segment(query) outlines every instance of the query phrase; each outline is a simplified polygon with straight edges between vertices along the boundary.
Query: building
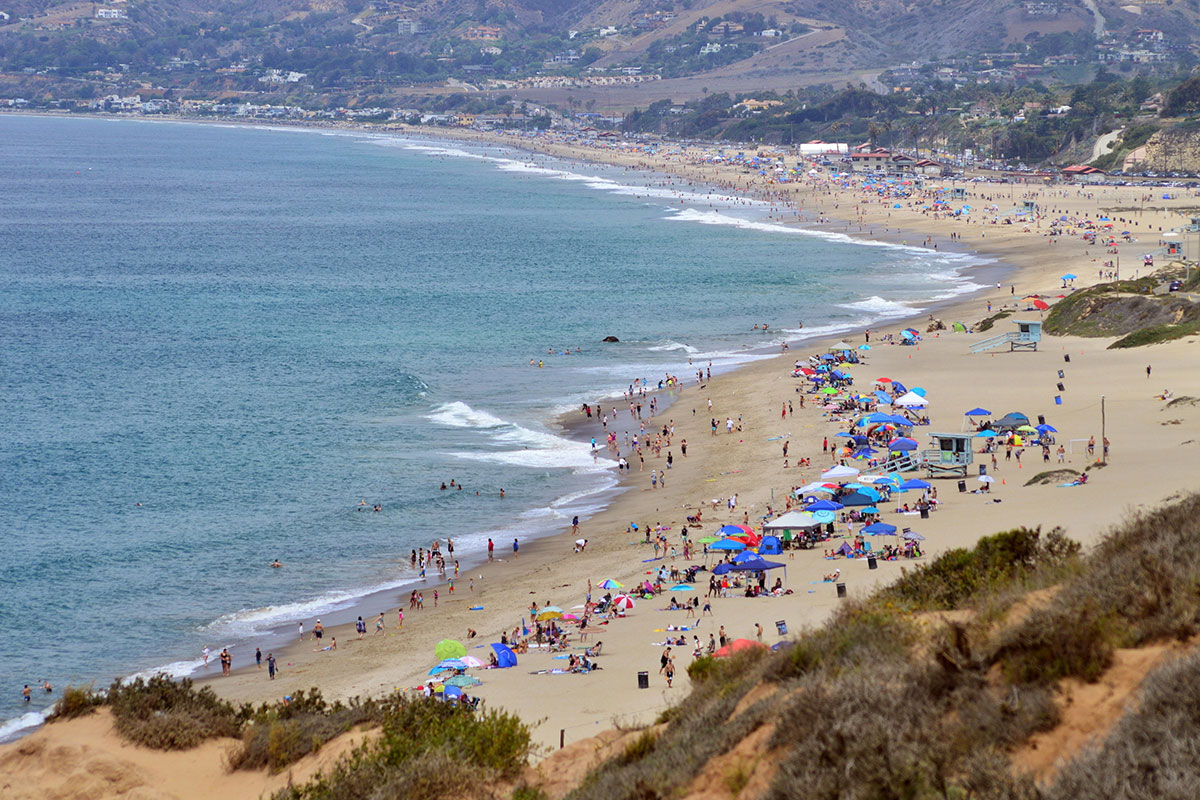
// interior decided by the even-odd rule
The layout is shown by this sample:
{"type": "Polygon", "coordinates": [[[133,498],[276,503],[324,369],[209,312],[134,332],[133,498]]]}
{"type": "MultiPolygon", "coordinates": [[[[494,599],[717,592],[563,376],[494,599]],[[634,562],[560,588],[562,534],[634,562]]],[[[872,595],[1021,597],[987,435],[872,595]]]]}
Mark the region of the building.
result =
{"type": "Polygon", "coordinates": [[[127,18],[127,14],[122,9],[97,7],[95,11],[95,18],[100,19],[117,20],[127,18]]]}
{"type": "Polygon", "coordinates": [[[464,39],[475,41],[495,41],[500,39],[502,31],[499,27],[489,26],[475,26],[467,29],[463,35],[464,39]]]}
{"type": "Polygon", "coordinates": [[[706,44],[699,50],[699,55],[705,55],[719,53],[722,49],[721,43],[711,42],[706,44]]]}
{"type": "Polygon", "coordinates": [[[945,166],[939,162],[928,159],[922,159],[915,162],[913,166],[913,171],[918,174],[929,176],[940,177],[944,175],[946,171],[945,166]]]}
{"type": "Polygon", "coordinates": [[[892,159],[891,153],[885,150],[880,149],[870,152],[851,152],[849,156],[852,171],[878,171],[887,169],[892,159]]]}
{"type": "Polygon", "coordinates": [[[1063,179],[1077,183],[1103,183],[1108,174],[1098,168],[1086,165],[1079,165],[1078,164],[1064,168],[1061,173],[1063,179]]]}

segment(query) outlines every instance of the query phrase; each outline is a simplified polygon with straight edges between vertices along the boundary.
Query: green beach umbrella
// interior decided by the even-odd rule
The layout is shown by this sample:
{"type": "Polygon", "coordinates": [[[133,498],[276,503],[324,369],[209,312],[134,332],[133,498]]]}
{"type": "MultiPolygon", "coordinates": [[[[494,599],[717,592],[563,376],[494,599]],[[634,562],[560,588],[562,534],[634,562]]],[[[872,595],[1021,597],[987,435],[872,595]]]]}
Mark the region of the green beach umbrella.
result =
{"type": "Polygon", "coordinates": [[[456,675],[446,680],[443,684],[447,686],[468,687],[479,685],[483,682],[477,678],[466,675],[456,675]]]}
{"type": "Polygon", "coordinates": [[[435,656],[440,660],[455,659],[460,658],[466,655],[466,648],[462,643],[456,640],[444,639],[435,646],[435,656]]]}
{"type": "Polygon", "coordinates": [[[825,387],[821,389],[820,388],[819,393],[828,395],[832,395],[837,394],[839,390],[832,387],[825,387]]]}
{"type": "Polygon", "coordinates": [[[711,544],[720,541],[720,537],[712,536],[707,536],[697,540],[698,543],[703,544],[711,544]]]}

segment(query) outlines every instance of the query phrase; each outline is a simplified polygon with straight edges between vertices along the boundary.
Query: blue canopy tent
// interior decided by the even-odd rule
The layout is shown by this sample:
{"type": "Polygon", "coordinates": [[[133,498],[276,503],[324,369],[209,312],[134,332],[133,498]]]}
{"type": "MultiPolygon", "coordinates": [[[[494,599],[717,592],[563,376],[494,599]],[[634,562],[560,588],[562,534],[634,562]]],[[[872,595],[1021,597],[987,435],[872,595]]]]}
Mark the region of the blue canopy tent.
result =
{"type": "Polygon", "coordinates": [[[870,535],[894,535],[897,529],[896,526],[891,525],[881,522],[877,522],[862,528],[862,533],[870,535]]]}
{"type": "Polygon", "coordinates": [[[845,506],[868,506],[873,504],[878,498],[873,498],[860,492],[856,492],[839,498],[840,503],[845,506]]]}
{"type": "Polygon", "coordinates": [[[888,451],[894,451],[905,452],[915,450],[919,448],[919,443],[915,440],[910,438],[902,437],[894,440],[888,443],[888,451]]]}
{"type": "Polygon", "coordinates": [[[964,416],[990,416],[991,412],[987,410],[980,407],[978,407],[965,412],[964,416]]]}
{"type": "Polygon", "coordinates": [[[508,668],[517,666],[517,659],[515,653],[507,645],[500,643],[492,643],[491,646],[496,655],[499,668],[508,668]]]}
{"type": "Polygon", "coordinates": [[[760,555],[782,555],[782,542],[778,537],[772,536],[766,536],[761,541],[758,549],[760,555]]]}
{"type": "Polygon", "coordinates": [[[843,504],[829,500],[822,499],[813,502],[806,505],[806,510],[814,512],[819,511],[835,511],[843,509],[843,504]]]}
{"type": "Polygon", "coordinates": [[[726,562],[722,562],[714,567],[712,571],[714,575],[721,575],[733,570],[734,566],[732,563],[726,562]]]}
{"type": "Polygon", "coordinates": [[[733,566],[733,571],[764,571],[777,568],[785,568],[786,564],[779,562],[772,562],[760,558],[755,560],[744,562],[733,566]]]}
{"type": "Polygon", "coordinates": [[[924,480],[916,479],[909,479],[900,484],[899,489],[903,491],[914,489],[928,489],[932,487],[932,485],[924,480]]]}

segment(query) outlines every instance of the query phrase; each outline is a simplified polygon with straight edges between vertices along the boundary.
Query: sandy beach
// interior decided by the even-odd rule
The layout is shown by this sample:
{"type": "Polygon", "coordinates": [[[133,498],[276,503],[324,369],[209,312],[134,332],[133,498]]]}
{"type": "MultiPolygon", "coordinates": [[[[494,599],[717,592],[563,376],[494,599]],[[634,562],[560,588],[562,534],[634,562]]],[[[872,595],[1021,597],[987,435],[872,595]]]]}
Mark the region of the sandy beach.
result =
{"type": "MultiPolygon", "coordinates": [[[[409,611],[406,592],[385,609],[385,635],[374,637],[374,619],[364,616],[369,632],[361,643],[350,625],[325,633],[338,638],[337,652],[316,651],[313,641],[299,642],[279,658],[281,673],[274,685],[253,668],[212,682],[224,696],[257,701],[313,684],[334,698],[416,687],[435,661],[432,648],[442,638],[458,638],[486,658],[486,644],[518,626],[532,601],[579,613],[590,583],[613,579],[629,586],[662,564],[629,524],[660,526],[680,552],[679,533],[688,516],[703,508],[702,536],[728,523],[760,524],[769,507],[779,514],[790,489],[815,479],[831,463],[821,441],[842,429],[809,403],[801,410],[791,363],[824,350],[830,341],[812,341],[697,386],[694,373],[680,375],[681,389],[666,392],[672,402],[648,429],[674,424],[672,446],[620,478],[623,492],[605,512],[583,521],[579,535],[590,542],[584,553],[575,553],[571,532],[526,544],[514,560],[510,542],[496,542],[497,561],[461,575],[451,597],[445,583],[427,582],[424,611],[409,611]],[[651,489],[651,470],[664,471],[668,449],[674,457],[665,488],[651,489]],[[740,420],[741,430],[726,435],[723,420],[740,420]],[[405,608],[404,630],[396,631],[396,607],[405,608]],[[708,428],[713,416],[722,423],[715,438],[708,428]],[[794,413],[781,417],[781,404],[791,401],[794,413]],[[783,441],[789,442],[789,468],[784,469],[783,441]],[[735,493],[739,504],[731,513],[726,500],[735,493]],[[810,468],[796,468],[799,457],[813,460],[810,468]],[[430,600],[435,587],[441,596],[436,610],[430,600]]],[[[1200,443],[1188,440],[1193,408],[1165,410],[1157,396],[1167,386],[1176,397],[1200,395],[1194,339],[1140,349],[1107,351],[1110,339],[1047,338],[1038,352],[969,353],[969,344],[1014,326],[1004,319],[988,334],[929,333],[916,348],[876,344],[851,371],[858,387],[886,376],[929,391],[932,426],[916,430],[959,432],[965,410],[982,405],[999,416],[1011,410],[1045,417],[1071,446],[1064,467],[1080,470],[1091,462],[1082,449],[1089,436],[1100,437],[1102,394],[1112,448],[1110,463],[1086,487],[1023,486],[1043,465],[1036,447],[1028,451],[1022,465],[1000,461],[991,495],[958,494],[955,481],[937,480],[942,504],[928,521],[884,513],[882,520],[921,531],[929,557],[1011,526],[1060,527],[1085,543],[1094,542],[1110,523],[1132,510],[1153,505],[1189,485],[1189,471],[1200,464],[1200,443]],[[1057,391],[1058,370],[1065,370],[1065,392],[1057,391]]],[[[837,566],[852,595],[897,575],[905,562],[885,562],[872,572],[862,560],[831,565],[819,549],[787,552],[787,584],[795,593],[782,598],[715,598],[712,616],[696,620],[665,608],[669,598],[644,601],[624,619],[593,627],[587,643],[603,640],[602,670],[586,675],[529,674],[564,664],[547,653],[531,652],[516,669],[479,672],[484,683],[473,691],[490,704],[515,710],[537,725],[536,737],[547,748],[588,736],[615,724],[645,722],[688,689],[685,671],[694,635],[703,643],[723,626],[730,637],[754,637],[761,623],[767,643],[776,643],[775,620],[786,620],[790,632],[820,622],[838,602],[833,584],[818,581],[837,566]],[[667,625],[688,625],[688,647],[676,647],[677,678],[670,690],[657,670],[667,625]],[[637,672],[650,672],[651,689],[637,690],[637,672]]],[[[1032,293],[1051,299],[1065,291],[1059,276],[1074,271],[1078,288],[1098,281],[1100,263],[1113,257],[1071,235],[1049,242],[1036,227],[941,219],[890,203],[866,203],[857,190],[800,184],[786,189],[796,206],[831,219],[823,228],[913,244],[932,236],[1014,267],[1013,281],[937,312],[939,319],[975,323],[992,309],[1026,307],[1019,299],[1032,293]]],[[[590,159],[752,193],[782,190],[756,184],[736,169],[701,168],[679,160],[502,137],[498,141],[564,158],[590,159]]],[[[1148,192],[1131,187],[1037,188],[981,183],[968,189],[966,203],[1030,197],[1066,216],[1097,215],[1136,205],[1148,192]]],[[[1175,201],[1155,200],[1128,225],[1141,241],[1125,245],[1127,264],[1141,265],[1140,253],[1157,247],[1159,233],[1183,222],[1191,199],[1181,194],[1175,201]]],[[[608,427],[622,437],[639,429],[625,404],[608,427]]],[[[872,331],[874,341],[911,323],[923,331],[927,320],[897,320],[872,331]]],[[[601,422],[574,420],[571,428],[604,442],[601,422]]],[[[704,594],[708,574],[701,572],[696,594],[704,594]]],[[[862,331],[846,339],[863,343],[862,331]]]]}
{"type": "MultiPolygon", "coordinates": [[[[846,428],[798,390],[808,384],[791,376],[793,363],[825,351],[831,340],[813,340],[697,385],[697,362],[666,395],[671,403],[646,429],[675,428],[660,457],[646,450],[644,467],[622,446],[632,466],[621,478],[621,493],[605,511],[580,522],[587,549],[576,553],[572,532],[522,544],[515,559],[511,541],[495,542],[497,562],[462,571],[451,595],[444,580],[424,584],[425,610],[409,610],[407,589],[364,618],[368,630],[361,642],[350,625],[326,629],[324,643],[336,636],[337,650],[323,650],[307,637],[275,655],[281,671],[274,681],[248,663],[253,653],[236,652],[234,674],[203,679],[231,700],[260,702],[315,685],[330,699],[411,689],[423,683],[440,639],[456,638],[485,661],[491,643],[528,620],[531,601],[579,614],[589,588],[609,578],[631,587],[660,566],[705,564],[704,555],[685,561],[679,535],[689,516],[704,510],[694,540],[730,523],[760,524],[769,513],[782,513],[789,491],[816,479],[834,462],[821,444],[846,428]],[[679,556],[659,560],[630,525],[661,527],[679,556]],[[651,471],[665,475],[666,485],[652,488],[651,471]],[[384,612],[384,634],[374,635],[377,613],[384,612]],[[397,628],[397,607],[404,610],[403,630],[397,628]]],[[[959,493],[956,480],[937,479],[938,509],[927,519],[895,513],[896,501],[882,507],[882,521],[921,532],[926,558],[1015,526],[1060,527],[1087,546],[1120,518],[1190,487],[1200,462],[1200,412],[1194,404],[1168,405],[1157,397],[1168,388],[1176,398],[1200,396],[1197,336],[1144,348],[1105,350],[1112,340],[1046,337],[1037,352],[969,352],[969,344],[1015,328],[1003,319],[988,333],[927,332],[925,315],[873,327],[861,364],[847,367],[859,389],[883,376],[926,389],[931,423],[912,434],[925,447],[929,432],[961,432],[966,410],[982,405],[997,417],[1012,411],[1044,416],[1068,450],[1063,464],[1043,464],[1038,447],[1027,448],[1022,463],[999,459],[989,494],[959,493]],[[1024,485],[1038,471],[1061,468],[1081,470],[1095,461],[1082,446],[1090,436],[1101,440],[1101,409],[1111,449],[1108,465],[1091,471],[1087,486],[1024,485]],[[924,333],[916,347],[880,342],[910,324],[924,333]]],[[[677,177],[680,186],[710,186],[779,202],[772,217],[851,235],[913,245],[948,243],[1013,268],[1011,280],[935,312],[938,319],[973,324],[1003,307],[1025,309],[1023,298],[1034,293],[1050,300],[1070,291],[1059,276],[1076,273],[1075,289],[1098,282],[1104,262],[1122,257],[1122,278],[1141,268],[1141,253],[1157,249],[1161,233],[1186,223],[1196,198],[1183,190],[1163,201],[1164,191],[1127,187],[1038,187],[967,183],[963,203],[1007,209],[1031,198],[1046,211],[1039,222],[1007,224],[997,214],[966,219],[928,213],[922,200],[903,202],[878,197],[855,182],[844,188],[825,180],[772,185],[738,168],[695,163],[694,156],[649,154],[493,135],[488,141],[561,158],[585,159],[677,177]],[[1111,215],[1138,240],[1111,254],[1071,233],[1047,237],[1050,218],[1111,215]]],[[[663,708],[687,695],[693,636],[706,645],[710,634],[755,639],[760,624],[766,645],[780,641],[775,621],[785,621],[790,634],[823,621],[840,600],[824,575],[837,568],[852,597],[896,576],[914,561],[883,561],[872,571],[865,560],[827,561],[820,549],[785,551],[787,596],[711,598],[712,614],[698,618],[665,609],[672,595],[703,597],[710,573],[700,572],[695,592],[677,592],[642,601],[622,619],[592,620],[586,645],[604,641],[598,670],[588,674],[531,674],[566,664],[549,652],[529,652],[514,669],[472,671],[483,683],[470,691],[491,706],[514,710],[535,726],[535,738],[547,751],[618,725],[649,723],[663,708]],[[658,670],[668,626],[687,626],[686,645],[673,647],[677,670],[672,689],[658,670]],[[649,672],[649,689],[638,689],[637,676],[649,672]]],[[[607,425],[620,442],[640,429],[625,403],[607,425]]],[[[578,417],[568,421],[575,434],[604,439],[602,423],[578,417]]],[[[865,343],[865,331],[844,334],[854,346],[865,343]]],[[[1038,320],[1039,312],[1021,310],[1013,318],[1038,320]]],[[[774,328],[788,322],[788,309],[780,309],[774,328]]],[[[175,796],[190,796],[181,777],[175,796]]],[[[979,488],[973,466],[967,489],[979,488]]],[[[484,560],[484,552],[456,556],[484,560]]],[[[54,736],[54,725],[34,736],[54,736]]]]}

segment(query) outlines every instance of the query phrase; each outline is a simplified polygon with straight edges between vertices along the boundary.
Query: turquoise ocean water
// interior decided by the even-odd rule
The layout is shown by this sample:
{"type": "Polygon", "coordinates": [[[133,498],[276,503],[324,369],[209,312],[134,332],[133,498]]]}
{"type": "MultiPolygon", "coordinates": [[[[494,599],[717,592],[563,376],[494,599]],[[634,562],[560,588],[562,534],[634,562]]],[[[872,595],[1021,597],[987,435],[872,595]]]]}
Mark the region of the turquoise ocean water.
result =
{"type": "Polygon", "coordinates": [[[489,534],[499,542],[557,532],[575,514],[589,514],[612,495],[613,472],[550,425],[555,412],[618,393],[635,378],[695,374],[687,358],[725,370],[773,341],[750,329],[764,320],[787,336],[828,333],[903,315],[971,289],[967,257],[789,231],[764,221],[766,209],[699,194],[683,198],[621,170],[529,159],[507,151],[373,135],[170,123],[0,116],[0,588],[0,625],[9,640],[0,665],[0,737],[36,722],[46,703],[20,703],[20,687],[47,678],[58,687],[160,668],[184,675],[196,667],[201,647],[231,645],[242,664],[252,651],[240,646],[317,616],[353,616],[355,599],[374,592],[407,593],[409,550],[452,535],[460,559],[478,558],[489,534]],[[463,493],[438,491],[451,477],[468,487],[463,493]],[[358,512],[359,499],[383,505],[382,513],[358,512]],[[582,354],[549,356],[570,346],[582,354]]]}

